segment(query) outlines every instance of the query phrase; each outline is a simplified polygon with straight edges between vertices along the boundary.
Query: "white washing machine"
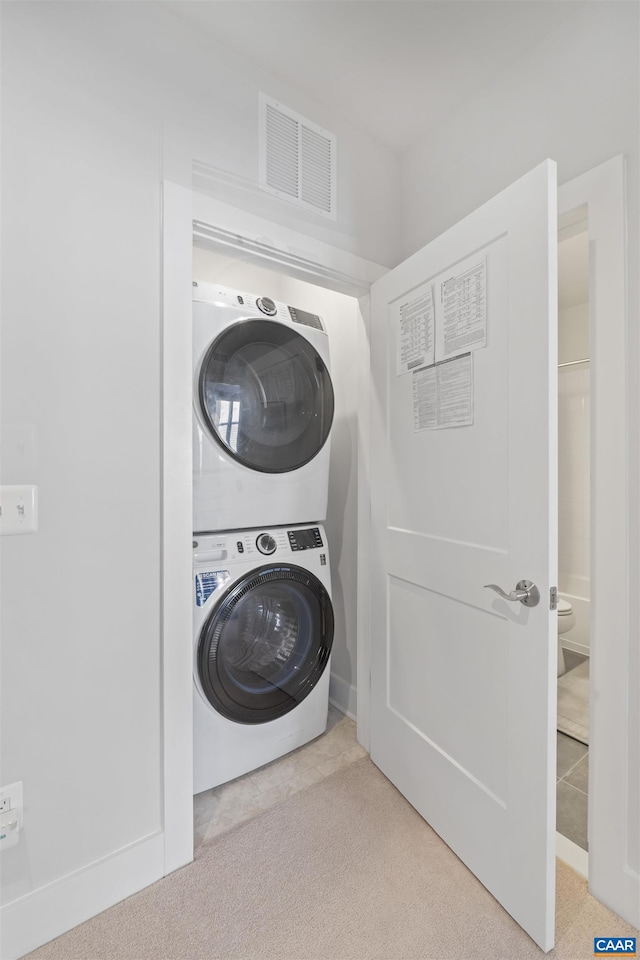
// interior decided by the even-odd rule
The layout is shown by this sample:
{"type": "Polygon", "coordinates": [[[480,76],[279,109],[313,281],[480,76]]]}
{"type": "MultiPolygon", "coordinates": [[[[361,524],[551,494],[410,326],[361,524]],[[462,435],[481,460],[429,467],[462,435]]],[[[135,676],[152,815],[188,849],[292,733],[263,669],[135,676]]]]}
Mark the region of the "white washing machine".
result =
{"type": "Polygon", "coordinates": [[[322,734],[327,724],[330,659],[334,628],[329,560],[324,529],[318,524],[194,536],[194,793],[198,793],[249,772],[322,734]]]}
{"type": "Polygon", "coordinates": [[[194,380],[193,461],[194,531],[203,532],[326,520],[329,471],[329,438],[334,412],[334,395],[330,376],[328,336],[322,318],[282,303],[208,283],[193,281],[193,374],[194,380]]]}

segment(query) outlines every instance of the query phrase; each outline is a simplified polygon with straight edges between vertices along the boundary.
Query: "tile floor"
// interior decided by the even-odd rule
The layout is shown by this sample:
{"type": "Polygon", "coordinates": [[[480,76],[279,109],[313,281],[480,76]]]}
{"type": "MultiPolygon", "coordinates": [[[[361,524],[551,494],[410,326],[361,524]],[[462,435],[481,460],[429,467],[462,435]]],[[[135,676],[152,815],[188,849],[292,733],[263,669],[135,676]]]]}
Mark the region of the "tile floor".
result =
{"type": "MultiPolygon", "coordinates": [[[[557,807],[556,823],[558,832],[588,852],[587,828],[588,816],[588,775],[589,747],[582,743],[558,731],[557,736],[557,781],[556,785],[557,807]]],[[[582,655],[565,650],[565,661],[568,669],[572,669],[585,659],[582,655]]]]}
{"type": "Polygon", "coordinates": [[[357,743],[355,723],[330,704],[326,733],[289,754],[235,780],[194,796],[194,846],[196,850],[201,844],[236,825],[275,805],[285,798],[318,781],[366,755],[366,751],[357,743]]]}

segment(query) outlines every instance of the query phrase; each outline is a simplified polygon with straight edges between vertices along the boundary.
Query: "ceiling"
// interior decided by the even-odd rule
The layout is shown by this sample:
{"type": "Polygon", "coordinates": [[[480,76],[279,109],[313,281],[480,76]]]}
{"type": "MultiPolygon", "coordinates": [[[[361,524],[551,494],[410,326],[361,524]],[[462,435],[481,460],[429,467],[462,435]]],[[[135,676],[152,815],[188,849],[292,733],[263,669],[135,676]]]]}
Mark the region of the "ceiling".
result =
{"type": "Polygon", "coordinates": [[[403,152],[424,132],[442,123],[461,103],[562,24],[579,14],[584,1],[537,0],[158,0],[163,6],[236,52],[363,129],[397,153],[403,152]]]}

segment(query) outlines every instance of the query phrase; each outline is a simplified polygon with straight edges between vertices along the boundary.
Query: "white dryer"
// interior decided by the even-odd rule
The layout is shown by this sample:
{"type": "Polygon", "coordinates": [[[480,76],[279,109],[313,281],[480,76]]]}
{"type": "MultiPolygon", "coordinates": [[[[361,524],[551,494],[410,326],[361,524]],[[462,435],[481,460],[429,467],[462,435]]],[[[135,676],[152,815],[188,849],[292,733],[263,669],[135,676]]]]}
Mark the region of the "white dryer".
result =
{"type": "Polygon", "coordinates": [[[194,793],[198,793],[249,772],[322,734],[327,724],[330,659],[334,628],[329,559],[324,531],[320,524],[230,532],[194,537],[194,793]]]}
{"type": "Polygon", "coordinates": [[[328,336],[321,317],[279,302],[208,283],[193,282],[193,467],[194,531],[203,532],[326,520],[330,452],[328,443],[334,412],[334,395],[330,376],[328,336]]]}

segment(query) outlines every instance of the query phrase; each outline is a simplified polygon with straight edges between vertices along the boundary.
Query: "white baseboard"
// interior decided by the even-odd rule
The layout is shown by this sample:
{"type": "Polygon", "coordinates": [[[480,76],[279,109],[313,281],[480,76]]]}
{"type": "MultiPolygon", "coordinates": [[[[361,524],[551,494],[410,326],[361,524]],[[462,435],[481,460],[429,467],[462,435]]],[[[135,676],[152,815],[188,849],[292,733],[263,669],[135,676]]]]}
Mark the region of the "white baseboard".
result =
{"type": "Polygon", "coordinates": [[[330,676],[329,695],[330,702],[351,719],[356,721],[357,715],[357,688],[332,672],[330,676]]]}
{"type": "Polygon", "coordinates": [[[2,960],[15,960],[162,878],[164,871],[164,833],[158,833],[135,843],[105,858],[33,891],[6,905],[0,911],[1,938],[0,953],[2,960]]]}
{"type": "Polygon", "coordinates": [[[588,880],[588,852],[559,833],[556,833],[556,856],[570,867],[583,878],[588,880]]]}

